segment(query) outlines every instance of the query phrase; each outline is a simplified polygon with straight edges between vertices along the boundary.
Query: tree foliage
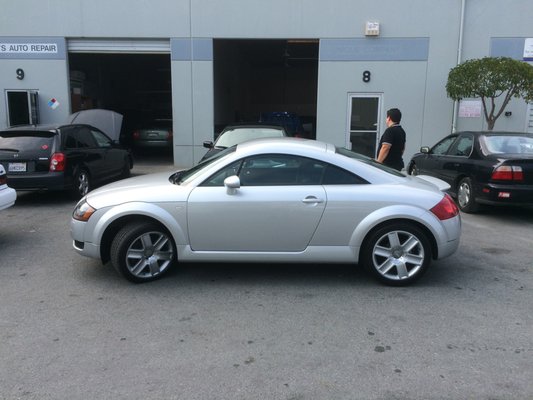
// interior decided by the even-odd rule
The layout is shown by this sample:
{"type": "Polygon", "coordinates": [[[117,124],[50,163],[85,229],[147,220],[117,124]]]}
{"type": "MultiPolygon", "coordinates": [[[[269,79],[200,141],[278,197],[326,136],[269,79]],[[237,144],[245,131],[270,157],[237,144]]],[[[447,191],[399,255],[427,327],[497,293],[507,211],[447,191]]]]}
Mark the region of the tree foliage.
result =
{"type": "Polygon", "coordinates": [[[484,57],[486,58],[468,60],[451,69],[446,86],[447,95],[454,100],[460,100],[466,98],[481,98],[485,118],[489,130],[492,130],[497,119],[501,115],[512,98],[522,98],[528,102],[533,100],[533,67],[527,63],[506,57],[484,57]],[[498,109],[496,99],[501,97],[498,109]]]}

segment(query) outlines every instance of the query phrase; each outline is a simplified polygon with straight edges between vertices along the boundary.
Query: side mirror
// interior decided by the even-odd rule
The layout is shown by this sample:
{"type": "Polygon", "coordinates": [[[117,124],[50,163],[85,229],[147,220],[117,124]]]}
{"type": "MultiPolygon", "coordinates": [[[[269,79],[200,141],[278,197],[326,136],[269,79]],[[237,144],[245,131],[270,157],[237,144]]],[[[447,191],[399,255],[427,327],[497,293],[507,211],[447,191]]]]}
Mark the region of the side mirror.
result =
{"type": "Polygon", "coordinates": [[[430,152],[430,147],[426,146],[424,146],[420,148],[420,152],[424,154],[429,154],[430,152]]]}
{"type": "Polygon", "coordinates": [[[233,175],[228,177],[224,180],[224,185],[226,189],[228,195],[233,195],[237,192],[235,191],[240,188],[240,179],[237,175],[233,175]]]}
{"type": "Polygon", "coordinates": [[[210,149],[213,148],[213,142],[211,141],[204,141],[203,143],[203,147],[206,148],[210,149]]]}

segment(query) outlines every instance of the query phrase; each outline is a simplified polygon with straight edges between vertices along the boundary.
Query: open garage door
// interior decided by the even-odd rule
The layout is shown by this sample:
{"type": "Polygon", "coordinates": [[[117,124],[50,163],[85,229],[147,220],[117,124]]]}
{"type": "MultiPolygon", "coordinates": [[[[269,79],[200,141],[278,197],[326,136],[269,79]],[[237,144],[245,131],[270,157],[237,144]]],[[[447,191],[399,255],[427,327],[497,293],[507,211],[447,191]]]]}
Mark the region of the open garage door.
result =
{"type": "Polygon", "coordinates": [[[170,50],[169,40],[71,40],[68,42],[71,103],[72,112],[94,108],[111,110],[123,114],[123,128],[121,134],[121,142],[134,148],[138,155],[154,154],[172,156],[172,104],[170,50]],[[144,137],[151,140],[135,140],[144,137]]]}
{"type": "Polygon", "coordinates": [[[300,118],[307,137],[315,138],[318,78],[318,61],[319,43],[317,39],[250,40],[246,39],[215,39],[213,43],[214,55],[214,88],[215,136],[228,124],[240,122],[256,122],[261,120],[261,116],[278,112],[287,112],[300,118]]]}

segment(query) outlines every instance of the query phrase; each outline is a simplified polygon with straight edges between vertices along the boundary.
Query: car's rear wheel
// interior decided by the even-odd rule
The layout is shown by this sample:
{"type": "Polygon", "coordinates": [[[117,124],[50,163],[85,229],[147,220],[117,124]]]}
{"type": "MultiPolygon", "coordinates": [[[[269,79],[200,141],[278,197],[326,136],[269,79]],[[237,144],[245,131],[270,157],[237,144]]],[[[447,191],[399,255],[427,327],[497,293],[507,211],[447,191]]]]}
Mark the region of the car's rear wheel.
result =
{"type": "Polygon", "coordinates": [[[457,190],[457,202],[459,207],[461,211],[468,213],[473,213],[479,211],[479,204],[475,200],[473,190],[472,182],[470,178],[466,177],[459,182],[457,190]]]}
{"type": "Polygon", "coordinates": [[[176,258],[176,249],[171,236],[167,230],[157,224],[144,221],[138,221],[127,225],[120,230],[113,240],[110,253],[112,263],[116,270],[127,279],[133,282],[147,282],[161,277],[169,270],[176,258]]]}
{"type": "Polygon", "coordinates": [[[81,169],[76,172],[74,179],[72,193],[75,198],[80,198],[86,195],[90,191],[91,187],[90,175],[86,169],[81,169]]]}
{"type": "Polygon", "coordinates": [[[395,222],[381,227],[370,233],[363,245],[363,262],[365,266],[377,279],[386,284],[394,286],[402,286],[410,284],[419,279],[426,271],[430,264],[432,256],[430,243],[425,233],[415,225],[407,222],[395,222]]]}

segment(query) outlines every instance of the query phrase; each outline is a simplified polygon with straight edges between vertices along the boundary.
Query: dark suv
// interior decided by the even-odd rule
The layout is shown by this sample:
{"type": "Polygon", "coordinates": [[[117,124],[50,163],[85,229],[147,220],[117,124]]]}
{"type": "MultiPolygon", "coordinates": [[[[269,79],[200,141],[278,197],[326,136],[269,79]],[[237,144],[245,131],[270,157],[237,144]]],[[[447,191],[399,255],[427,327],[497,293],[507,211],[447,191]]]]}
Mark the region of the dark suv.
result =
{"type": "Polygon", "coordinates": [[[0,162],[6,170],[11,187],[18,190],[68,190],[77,197],[82,197],[95,186],[102,183],[130,176],[130,170],[133,166],[133,159],[129,151],[113,141],[100,130],[90,125],[80,124],[68,124],[66,125],[32,126],[23,126],[0,131],[0,162]]]}

